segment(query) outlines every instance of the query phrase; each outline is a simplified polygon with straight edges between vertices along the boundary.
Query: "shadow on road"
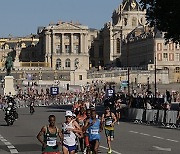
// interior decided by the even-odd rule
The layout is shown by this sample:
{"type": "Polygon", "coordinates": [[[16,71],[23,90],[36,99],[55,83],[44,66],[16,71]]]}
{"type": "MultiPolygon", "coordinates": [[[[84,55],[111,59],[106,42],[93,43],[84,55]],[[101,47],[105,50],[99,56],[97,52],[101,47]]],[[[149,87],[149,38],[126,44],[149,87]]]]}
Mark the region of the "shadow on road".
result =
{"type": "Polygon", "coordinates": [[[37,151],[41,151],[41,147],[42,148],[40,145],[36,144],[16,144],[18,145],[14,145],[18,151],[23,152],[28,152],[32,151],[33,152],[37,151]]]}

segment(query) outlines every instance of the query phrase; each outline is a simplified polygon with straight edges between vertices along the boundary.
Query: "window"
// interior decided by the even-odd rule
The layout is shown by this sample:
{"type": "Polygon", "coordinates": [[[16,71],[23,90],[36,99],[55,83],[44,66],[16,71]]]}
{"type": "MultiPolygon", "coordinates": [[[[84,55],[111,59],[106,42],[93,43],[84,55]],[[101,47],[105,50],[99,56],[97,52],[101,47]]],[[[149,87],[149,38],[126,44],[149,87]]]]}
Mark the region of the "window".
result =
{"type": "Polygon", "coordinates": [[[163,59],[166,61],[168,61],[168,54],[167,53],[163,53],[163,59]]]}
{"type": "Polygon", "coordinates": [[[79,75],[79,80],[82,80],[82,75],[79,75]]]}
{"type": "Polygon", "coordinates": [[[57,54],[61,53],[61,45],[58,45],[56,48],[56,52],[57,54]]]}
{"type": "Polygon", "coordinates": [[[127,18],[124,18],[124,26],[127,26],[127,18]]]}
{"type": "Polygon", "coordinates": [[[174,50],[174,43],[170,43],[169,46],[169,50],[174,50]]]}
{"type": "Polygon", "coordinates": [[[162,43],[157,43],[157,51],[162,51],[162,43]]]}
{"type": "Polygon", "coordinates": [[[76,57],[74,65],[74,66],[76,70],[79,66],[79,59],[77,58],[76,57]]]}
{"type": "Polygon", "coordinates": [[[169,68],[167,67],[162,68],[165,70],[169,70],[169,68]]]}
{"type": "Polygon", "coordinates": [[[79,53],[79,45],[75,45],[74,47],[74,51],[75,53],[79,53]]]}
{"type": "Polygon", "coordinates": [[[180,73],[180,67],[176,67],[175,69],[175,73],[180,73]]]}
{"type": "Polygon", "coordinates": [[[70,62],[71,64],[70,59],[66,59],[65,63],[65,67],[70,68],[70,62]]]}
{"type": "Polygon", "coordinates": [[[61,59],[57,59],[56,62],[56,69],[62,68],[61,67],[61,59]]]}
{"type": "Polygon", "coordinates": [[[175,56],[175,61],[180,61],[180,53],[176,53],[175,56]]]}
{"type": "Polygon", "coordinates": [[[175,45],[176,50],[179,50],[179,44],[177,42],[175,45]]]}
{"type": "Polygon", "coordinates": [[[137,18],[133,17],[132,20],[132,25],[133,27],[137,26],[137,18]]]}
{"type": "Polygon", "coordinates": [[[79,40],[79,36],[78,35],[74,35],[74,40],[79,40]]]}
{"type": "Polygon", "coordinates": [[[174,53],[169,53],[169,61],[174,61],[174,53]]]}
{"type": "Polygon", "coordinates": [[[60,39],[60,36],[59,35],[55,35],[56,37],[56,39],[60,39]]]}
{"type": "Polygon", "coordinates": [[[158,61],[162,61],[162,53],[158,53],[157,55],[157,59],[158,61]]]}
{"type": "Polygon", "coordinates": [[[65,49],[66,53],[70,53],[70,45],[65,45],[65,49]]]}
{"type": "Polygon", "coordinates": [[[164,46],[164,50],[167,50],[168,49],[168,45],[166,44],[164,44],[163,48],[164,46]]]}
{"type": "Polygon", "coordinates": [[[67,35],[64,36],[66,37],[64,38],[69,40],[70,39],[70,35],[65,34],[67,35]]]}

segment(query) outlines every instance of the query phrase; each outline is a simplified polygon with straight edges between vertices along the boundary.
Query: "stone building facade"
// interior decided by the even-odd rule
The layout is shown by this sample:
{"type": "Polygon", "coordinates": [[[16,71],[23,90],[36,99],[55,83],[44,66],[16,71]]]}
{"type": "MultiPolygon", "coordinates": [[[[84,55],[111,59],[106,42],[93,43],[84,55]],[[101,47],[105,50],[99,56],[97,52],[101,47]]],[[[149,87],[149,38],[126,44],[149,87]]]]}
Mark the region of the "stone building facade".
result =
{"type": "MultiPolygon", "coordinates": [[[[145,25],[146,21],[145,18],[146,10],[142,10],[142,9],[139,5],[136,0],[123,0],[123,1],[119,6],[112,14],[112,21],[106,23],[100,32],[100,36],[102,36],[102,38],[99,43],[101,47],[102,45],[103,47],[103,60],[102,64],[104,64],[104,66],[109,65],[121,67],[121,61],[119,57],[121,56],[121,43],[122,39],[126,38],[128,33],[129,33],[136,27],[141,25],[145,25]]],[[[102,57],[99,54],[99,58],[102,57]]]]}
{"type": "Polygon", "coordinates": [[[127,67],[127,66],[132,67],[139,67],[150,70],[154,70],[155,68],[155,61],[156,63],[156,68],[159,70],[168,70],[169,72],[169,77],[171,82],[180,82],[180,49],[179,44],[178,44],[171,42],[167,43],[164,38],[164,33],[158,32],[160,31],[154,32],[155,31],[146,30],[146,27],[140,27],[131,32],[131,36],[127,39],[129,40],[124,40],[122,44],[122,54],[121,56],[122,66],[127,67]]]}
{"type": "Polygon", "coordinates": [[[96,37],[97,33],[95,30],[91,30],[86,26],[82,25],[78,23],[68,22],[61,22],[61,21],[56,24],[50,25],[41,29],[39,33],[41,48],[42,53],[45,55],[45,60],[48,64],[49,62],[52,69],[61,70],[65,70],[69,71],[78,69],[89,70],[89,49],[91,49],[91,44],[94,38],[96,37]]]}

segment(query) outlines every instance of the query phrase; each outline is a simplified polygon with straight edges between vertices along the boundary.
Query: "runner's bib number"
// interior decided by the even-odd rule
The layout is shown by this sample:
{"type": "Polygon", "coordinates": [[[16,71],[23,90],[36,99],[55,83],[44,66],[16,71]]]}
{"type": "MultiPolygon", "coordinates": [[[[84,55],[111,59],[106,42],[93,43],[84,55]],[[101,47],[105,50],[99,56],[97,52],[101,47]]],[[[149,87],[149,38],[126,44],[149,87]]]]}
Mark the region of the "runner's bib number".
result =
{"type": "Polygon", "coordinates": [[[51,139],[53,140],[48,140],[47,143],[48,146],[56,146],[56,139],[51,139]]]}
{"type": "Polygon", "coordinates": [[[105,124],[107,126],[111,126],[112,122],[112,120],[107,120],[105,124]]]}
{"type": "Polygon", "coordinates": [[[91,129],[91,134],[96,135],[94,134],[99,134],[99,129],[91,129]]]}

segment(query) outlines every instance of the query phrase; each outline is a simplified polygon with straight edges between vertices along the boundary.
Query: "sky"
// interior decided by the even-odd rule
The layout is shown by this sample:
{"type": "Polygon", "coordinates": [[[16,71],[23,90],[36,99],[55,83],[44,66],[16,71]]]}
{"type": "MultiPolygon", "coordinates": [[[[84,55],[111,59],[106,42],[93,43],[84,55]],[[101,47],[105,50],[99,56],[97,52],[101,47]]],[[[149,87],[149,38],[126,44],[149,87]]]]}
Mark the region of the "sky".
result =
{"type": "Polygon", "coordinates": [[[36,35],[38,26],[46,26],[50,23],[57,23],[59,20],[67,22],[70,21],[78,22],[91,28],[101,29],[106,22],[111,21],[111,18],[113,10],[117,9],[120,4],[121,4],[122,0],[1,0],[0,5],[0,37],[8,37],[9,35],[16,36],[25,36],[32,33],[36,35]]]}

